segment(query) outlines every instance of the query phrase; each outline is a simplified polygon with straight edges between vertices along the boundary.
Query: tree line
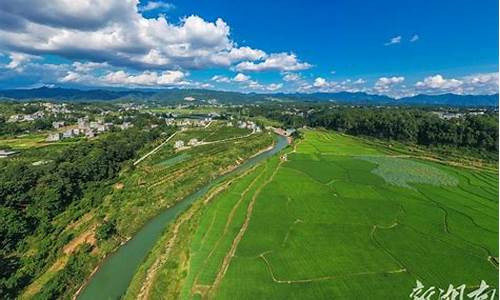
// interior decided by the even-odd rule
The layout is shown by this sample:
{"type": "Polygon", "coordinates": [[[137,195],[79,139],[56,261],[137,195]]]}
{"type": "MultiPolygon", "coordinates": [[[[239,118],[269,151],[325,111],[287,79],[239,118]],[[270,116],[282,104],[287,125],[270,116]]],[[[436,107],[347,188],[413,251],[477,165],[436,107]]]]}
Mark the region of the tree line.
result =
{"type": "Polygon", "coordinates": [[[269,105],[271,106],[254,106],[243,108],[238,112],[252,116],[262,116],[282,122],[284,126],[297,128],[303,126],[322,127],[339,131],[354,135],[361,135],[412,143],[428,146],[449,146],[469,148],[491,152],[498,152],[498,114],[492,112],[481,115],[464,115],[460,117],[449,119],[442,119],[437,115],[427,110],[416,108],[393,108],[359,107],[304,106],[269,105]]]}

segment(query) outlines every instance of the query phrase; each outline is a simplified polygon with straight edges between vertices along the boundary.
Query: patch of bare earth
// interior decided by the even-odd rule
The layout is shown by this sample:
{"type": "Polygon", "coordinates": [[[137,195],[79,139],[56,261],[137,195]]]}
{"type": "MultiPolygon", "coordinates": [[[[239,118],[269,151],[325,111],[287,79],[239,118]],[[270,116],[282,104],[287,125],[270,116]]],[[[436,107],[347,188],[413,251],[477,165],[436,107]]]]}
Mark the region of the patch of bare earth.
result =
{"type": "Polygon", "coordinates": [[[94,245],[96,244],[95,231],[96,226],[95,225],[88,230],[82,233],[67,244],[63,247],[63,252],[67,255],[69,255],[75,251],[77,247],[85,243],[92,244],[90,245],[94,245]]]}
{"type": "MultiPolygon", "coordinates": [[[[38,293],[41,289],[56,273],[64,268],[69,260],[69,256],[82,244],[87,243],[94,245],[96,244],[95,234],[95,230],[96,226],[95,225],[83,232],[63,247],[63,255],[56,260],[47,270],[26,288],[20,299],[29,299],[38,293]]],[[[75,223],[88,221],[93,216],[87,217],[85,216],[75,223]]],[[[73,228],[79,226],[75,224],[71,224],[68,226],[73,228]]]]}

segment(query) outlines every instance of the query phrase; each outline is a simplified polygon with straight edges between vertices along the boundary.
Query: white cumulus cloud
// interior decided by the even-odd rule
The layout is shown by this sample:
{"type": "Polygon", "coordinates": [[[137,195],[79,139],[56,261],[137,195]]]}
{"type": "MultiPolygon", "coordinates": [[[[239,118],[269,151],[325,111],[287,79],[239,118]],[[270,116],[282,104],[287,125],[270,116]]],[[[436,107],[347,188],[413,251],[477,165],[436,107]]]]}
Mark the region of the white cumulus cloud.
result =
{"type": "Polygon", "coordinates": [[[320,88],[325,87],[329,85],[327,81],[325,81],[327,80],[321,77],[317,77],[317,79],[316,77],[313,83],[313,86],[316,87],[320,88]]]}
{"type": "Polygon", "coordinates": [[[166,11],[176,8],[174,7],[176,6],[171,3],[159,1],[149,1],[146,5],[142,6],[139,7],[139,10],[143,12],[145,12],[160,9],[158,10],[166,11]]]}
{"type": "Polygon", "coordinates": [[[283,80],[286,81],[297,81],[301,79],[301,78],[300,74],[294,73],[285,73],[283,76],[283,80]]]}
{"type": "Polygon", "coordinates": [[[231,82],[231,79],[225,76],[221,75],[215,75],[210,79],[213,81],[221,83],[227,83],[231,82]]]}
{"type": "Polygon", "coordinates": [[[238,64],[235,69],[238,71],[252,71],[256,72],[267,71],[299,71],[308,69],[312,67],[310,64],[300,61],[295,54],[281,53],[269,54],[271,55],[266,56],[264,60],[259,62],[245,61],[238,64]]]}
{"type": "Polygon", "coordinates": [[[392,38],[389,41],[384,44],[385,46],[394,45],[392,44],[397,44],[401,43],[401,41],[402,37],[400,36],[396,36],[392,38]]]}
{"type": "Polygon", "coordinates": [[[23,71],[23,65],[35,59],[40,59],[40,57],[23,53],[13,52],[11,52],[9,56],[10,60],[10,61],[5,67],[8,69],[14,69],[18,71],[23,71]]]}
{"type": "Polygon", "coordinates": [[[245,82],[250,80],[250,77],[242,73],[238,73],[237,76],[236,74],[232,80],[236,82],[245,82]]]}
{"type": "Polygon", "coordinates": [[[102,86],[125,86],[144,87],[167,86],[185,85],[190,84],[186,79],[186,74],[181,71],[165,71],[161,72],[151,71],[145,71],[138,73],[132,74],[122,70],[111,71],[101,76],[96,76],[89,74],[72,71],[67,72],[65,76],[60,78],[59,82],[84,84],[102,86]]]}
{"type": "Polygon", "coordinates": [[[479,73],[456,78],[446,78],[440,74],[426,77],[422,81],[418,81],[415,85],[416,90],[423,93],[436,94],[444,93],[467,94],[491,94],[498,93],[499,83],[499,78],[498,73],[479,73]]]}
{"type": "Polygon", "coordinates": [[[374,90],[379,93],[386,93],[390,92],[391,88],[395,85],[402,83],[405,79],[404,77],[400,76],[395,76],[391,77],[380,77],[376,82],[374,86],[374,90]]]}
{"type": "Polygon", "coordinates": [[[94,0],[2,0],[0,7],[0,51],[21,53],[29,55],[43,55],[48,54],[61,56],[68,59],[101,63],[105,62],[112,66],[146,70],[151,69],[164,70],[181,69],[185,70],[218,67],[228,68],[244,62],[241,68],[248,64],[256,63],[254,69],[285,70],[304,69],[308,64],[299,62],[295,55],[279,53],[267,53],[262,50],[246,46],[240,47],[231,38],[229,25],[220,18],[212,22],[195,15],[185,17],[177,23],[172,22],[162,15],[155,18],[146,18],[142,16],[141,11],[168,7],[167,2],[151,1],[140,8],[138,0],[108,0],[104,1],[94,0]]]}

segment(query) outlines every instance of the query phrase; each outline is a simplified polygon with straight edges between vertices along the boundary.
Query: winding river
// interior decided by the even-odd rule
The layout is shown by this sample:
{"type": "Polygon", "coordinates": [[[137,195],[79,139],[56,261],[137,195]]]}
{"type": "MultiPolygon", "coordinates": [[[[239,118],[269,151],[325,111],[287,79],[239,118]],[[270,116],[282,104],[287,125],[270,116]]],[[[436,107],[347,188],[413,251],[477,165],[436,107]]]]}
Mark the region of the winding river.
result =
{"type": "Polygon", "coordinates": [[[189,207],[193,202],[205,194],[209,189],[229,176],[237,172],[241,172],[270,157],[283,149],[287,146],[287,138],[282,136],[277,135],[277,141],[272,149],[261,153],[249,159],[229,173],[222,176],[211,182],[185,198],[172,207],[165,210],[145,224],[130,240],[107,258],[90,280],[87,286],[82,290],[77,299],[84,300],[119,299],[125,292],[137,269],[148,253],[150,251],[165,229],[176,217],[179,214],[189,207]]]}

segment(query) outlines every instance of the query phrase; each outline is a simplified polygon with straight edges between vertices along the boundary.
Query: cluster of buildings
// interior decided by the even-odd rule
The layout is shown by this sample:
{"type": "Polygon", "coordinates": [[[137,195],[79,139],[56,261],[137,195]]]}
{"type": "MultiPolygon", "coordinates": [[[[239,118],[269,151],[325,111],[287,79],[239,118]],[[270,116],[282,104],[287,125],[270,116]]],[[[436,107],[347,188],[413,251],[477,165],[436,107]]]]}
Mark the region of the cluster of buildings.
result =
{"type": "Polygon", "coordinates": [[[207,117],[203,118],[181,118],[183,119],[167,118],[165,119],[166,125],[170,126],[189,127],[204,127],[208,125],[212,120],[212,117],[207,117]]]}
{"type": "Polygon", "coordinates": [[[56,121],[52,122],[52,127],[55,129],[59,129],[65,126],[65,122],[63,121],[56,121]]]}
{"type": "Polygon", "coordinates": [[[148,108],[148,106],[143,104],[136,103],[130,102],[132,103],[121,103],[117,105],[121,108],[119,108],[119,111],[134,111],[146,109],[148,108]]]}
{"type": "Polygon", "coordinates": [[[44,111],[37,111],[37,112],[30,114],[19,114],[11,115],[7,121],[8,122],[10,123],[15,122],[34,121],[41,118],[45,117],[45,115],[44,111]]]}
{"type": "Polygon", "coordinates": [[[269,126],[265,128],[273,131],[276,133],[276,134],[288,137],[292,136],[296,131],[296,129],[292,128],[284,129],[280,128],[276,128],[269,126]]]}
{"type": "Polygon", "coordinates": [[[41,104],[47,112],[54,114],[68,114],[73,112],[69,109],[68,108],[66,103],[60,103],[62,104],[57,103],[53,103],[47,102],[41,104]]]}
{"type": "Polygon", "coordinates": [[[447,120],[464,117],[465,116],[471,116],[482,115],[486,112],[482,111],[478,111],[460,112],[456,112],[438,111],[431,112],[436,115],[441,119],[447,120]]]}
{"type": "MultiPolygon", "coordinates": [[[[238,121],[237,124],[238,128],[244,128],[249,129],[255,132],[261,132],[262,130],[261,128],[252,121],[238,121]]],[[[229,127],[229,124],[228,125],[229,127]]]]}
{"type": "MultiPolygon", "coordinates": [[[[58,141],[62,139],[72,138],[80,136],[84,136],[88,138],[92,138],[101,133],[105,132],[109,130],[116,125],[110,122],[105,123],[103,119],[98,119],[95,121],[89,121],[88,117],[78,119],[77,127],[69,128],[61,132],[52,133],[47,137],[46,141],[51,142],[58,141]]],[[[123,129],[131,128],[134,125],[129,122],[125,122],[115,127],[123,129]]],[[[64,126],[64,122],[53,122],[53,128],[59,129],[64,126]]]]}
{"type": "Polygon", "coordinates": [[[47,116],[47,115],[66,114],[72,113],[72,111],[68,108],[66,103],[59,104],[46,102],[39,104],[40,110],[31,114],[16,114],[10,116],[7,122],[28,122],[43,118],[47,116]]]}

